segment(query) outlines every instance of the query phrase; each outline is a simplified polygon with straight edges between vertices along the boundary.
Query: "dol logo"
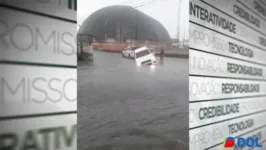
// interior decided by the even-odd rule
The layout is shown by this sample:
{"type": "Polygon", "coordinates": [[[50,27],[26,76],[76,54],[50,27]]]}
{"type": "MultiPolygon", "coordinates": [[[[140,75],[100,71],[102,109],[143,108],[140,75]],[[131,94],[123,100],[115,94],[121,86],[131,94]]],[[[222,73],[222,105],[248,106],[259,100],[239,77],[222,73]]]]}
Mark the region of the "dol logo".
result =
{"type": "Polygon", "coordinates": [[[257,137],[255,138],[250,137],[246,138],[247,139],[241,137],[235,138],[231,137],[227,137],[226,139],[225,137],[223,144],[224,142],[224,148],[232,148],[236,147],[241,148],[247,147],[251,148],[256,147],[260,148],[263,147],[260,143],[259,145],[259,139],[257,137]]]}

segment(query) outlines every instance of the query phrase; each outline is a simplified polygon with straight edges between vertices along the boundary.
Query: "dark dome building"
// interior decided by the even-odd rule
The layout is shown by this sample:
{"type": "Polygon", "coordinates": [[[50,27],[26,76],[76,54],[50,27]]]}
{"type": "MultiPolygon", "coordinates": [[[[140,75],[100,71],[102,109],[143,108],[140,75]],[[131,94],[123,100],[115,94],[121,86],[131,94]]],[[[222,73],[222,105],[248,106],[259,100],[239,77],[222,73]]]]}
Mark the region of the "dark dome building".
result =
{"type": "Polygon", "coordinates": [[[146,41],[157,42],[163,42],[167,44],[171,44],[171,39],[167,31],[163,26],[163,25],[156,20],[145,14],[137,10],[130,6],[110,6],[101,9],[95,12],[86,19],[79,29],[78,34],[86,34],[91,35],[95,38],[96,42],[104,42],[108,38],[114,39],[118,42],[124,42],[129,39],[137,40],[142,42],[146,41]]]}

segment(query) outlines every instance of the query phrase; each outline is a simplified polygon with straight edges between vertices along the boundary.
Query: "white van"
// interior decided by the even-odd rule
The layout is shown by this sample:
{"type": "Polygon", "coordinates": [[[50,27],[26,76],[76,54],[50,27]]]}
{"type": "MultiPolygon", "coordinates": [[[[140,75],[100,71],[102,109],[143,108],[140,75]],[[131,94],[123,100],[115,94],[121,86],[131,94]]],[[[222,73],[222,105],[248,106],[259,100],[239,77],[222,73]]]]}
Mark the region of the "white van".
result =
{"type": "Polygon", "coordinates": [[[155,65],[156,63],[156,61],[155,54],[150,51],[147,47],[142,47],[135,50],[135,62],[137,66],[148,65],[155,65]]]}
{"type": "Polygon", "coordinates": [[[134,46],[130,46],[128,47],[123,51],[122,52],[122,56],[125,57],[132,59],[134,59],[134,51],[140,47],[134,46]]]}

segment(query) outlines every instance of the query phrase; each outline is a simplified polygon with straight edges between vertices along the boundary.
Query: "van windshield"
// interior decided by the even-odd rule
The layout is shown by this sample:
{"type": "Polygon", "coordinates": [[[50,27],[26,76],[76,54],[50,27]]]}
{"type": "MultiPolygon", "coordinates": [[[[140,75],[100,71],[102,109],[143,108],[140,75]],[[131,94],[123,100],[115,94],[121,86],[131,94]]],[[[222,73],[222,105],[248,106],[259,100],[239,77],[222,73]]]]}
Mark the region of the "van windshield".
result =
{"type": "Polygon", "coordinates": [[[141,51],[137,53],[136,54],[136,58],[139,58],[150,54],[150,51],[146,49],[146,50],[141,51]]]}

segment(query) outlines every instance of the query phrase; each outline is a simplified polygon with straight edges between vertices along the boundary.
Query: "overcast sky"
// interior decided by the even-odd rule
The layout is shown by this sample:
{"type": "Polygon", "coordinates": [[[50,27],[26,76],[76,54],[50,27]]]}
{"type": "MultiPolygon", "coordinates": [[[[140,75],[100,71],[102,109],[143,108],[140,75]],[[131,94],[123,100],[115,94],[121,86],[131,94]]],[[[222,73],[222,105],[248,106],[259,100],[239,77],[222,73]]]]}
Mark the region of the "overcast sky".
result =
{"type": "MultiPolygon", "coordinates": [[[[85,19],[89,16],[94,12],[104,7],[114,5],[126,5],[135,7],[143,4],[147,4],[147,5],[137,8],[137,9],[146,14],[150,16],[160,22],[166,29],[171,37],[172,38],[176,38],[178,26],[177,27],[178,21],[178,8],[179,0],[78,0],[77,3],[78,3],[77,12],[77,19],[78,25],[81,25],[85,19]]],[[[181,11],[180,26],[180,40],[184,37],[188,38],[189,20],[189,0],[180,0],[182,1],[180,7],[181,11]]]]}

